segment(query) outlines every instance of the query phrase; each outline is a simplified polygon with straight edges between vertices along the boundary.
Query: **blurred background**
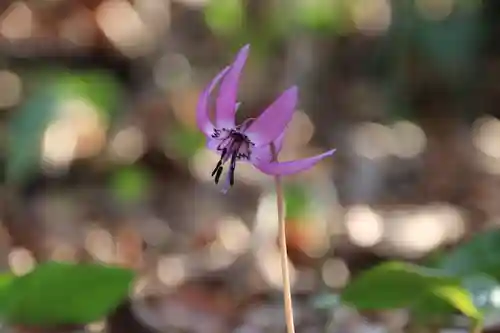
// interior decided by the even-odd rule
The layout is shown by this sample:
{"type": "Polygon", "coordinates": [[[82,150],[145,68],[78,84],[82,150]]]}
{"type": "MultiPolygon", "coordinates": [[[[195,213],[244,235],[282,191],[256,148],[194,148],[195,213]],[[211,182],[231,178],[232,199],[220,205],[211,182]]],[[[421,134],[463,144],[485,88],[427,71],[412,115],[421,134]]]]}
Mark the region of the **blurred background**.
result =
{"type": "Polygon", "coordinates": [[[424,263],[478,231],[497,226],[500,221],[500,111],[495,108],[500,104],[500,2],[493,0],[1,0],[0,7],[0,166],[4,178],[0,189],[0,266],[23,275],[43,260],[90,261],[132,267],[140,273],[129,301],[107,320],[86,326],[88,332],[227,332],[252,333],[284,331],[275,201],[271,179],[242,164],[237,168],[236,185],[224,196],[209,177],[218,157],[204,149],[204,139],[194,123],[196,100],[204,87],[220,69],[231,62],[240,46],[251,42],[251,51],[238,92],[242,103],[238,117],[256,116],[292,83],[300,87],[300,103],[288,131],[280,160],[304,157],[335,147],[338,152],[310,171],[285,179],[287,232],[296,316],[297,332],[404,332],[410,319],[404,311],[363,314],[336,305],[335,296],[358,272],[390,258],[424,263]]]}

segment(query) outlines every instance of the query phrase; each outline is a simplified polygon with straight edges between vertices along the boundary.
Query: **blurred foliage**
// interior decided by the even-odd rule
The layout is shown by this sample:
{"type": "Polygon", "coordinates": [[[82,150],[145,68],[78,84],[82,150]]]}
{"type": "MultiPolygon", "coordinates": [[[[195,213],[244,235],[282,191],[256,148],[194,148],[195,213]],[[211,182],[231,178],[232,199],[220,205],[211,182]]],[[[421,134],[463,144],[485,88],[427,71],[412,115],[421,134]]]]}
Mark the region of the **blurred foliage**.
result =
{"type": "Polygon", "coordinates": [[[341,34],[346,31],[348,26],[352,24],[350,20],[350,13],[348,3],[344,0],[312,0],[308,1],[293,1],[291,15],[292,16],[291,23],[296,24],[301,27],[314,32],[323,33],[337,33],[341,34]]]}
{"type": "Polygon", "coordinates": [[[472,239],[444,256],[440,263],[441,268],[448,272],[459,275],[466,275],[481,272],[489,275],[500,281],[500,259],[497,254],[500,250],[500,230],[491,230],[474,235],[472,239]]]}
{"type": "Polygon", "coordinates": [[[306,187],[300,184],[295,183],[291,182],[286,182],[284,186],[285,206],[285,215],[288,220],[296,222],[307,216],[309,206],[311,198],[306,187]]]}
{"type": "Polygon", "coordinates": [[[443,254],[439,261],[438,268],[430,268],[399,262],[392,262],[384,263],[360,274],[353,282],[346,287],[342,294],[342,300],[361,309],[382,309],[410,307],[416,321],[427,322],[433,320],[444,320],[456,309],[477,321],[481,320],[484,316],[494,312],[498,308],[498,304],[492,299],[492,295],[500,288],[498,270],[500,266],[496,255],[500,234],[500,230],[492,230],[476,235],[469,241],[447,254],[443,254]]]}
{"type": "Polygon", "coordinates": [[[149,191],[151,177],[145,169],[138,166],[128,166],[117,169],[112,175],[110,181],[110,188],[115,198],[122,202],[127,203],[140,201],[149,191]]]}
{"type": "Polygon", "coordinates": [[[9,123],[7,155],[6,178],[9,183],[19,183],[25,180],[27,176],[38,168],[41,158],[40,153],[42,138],[46,128],[54,116],[58,100],[50,86],[40,90],[30,97],[14,116],[9,123]]]}
{"type": "Polygon", "coordinates": [[[245,8],[242,0],[214,0],[209,2],[205,10],[205,17],[208,24],[214,31],[216,33],[228,37],[235,36],[242,32],[245,22],[245,8]]]}
{"type": "Polygon", "coordinates": [[[1,279],[0,290],[0,314],[4,321],[10,324],[17,324],[43,326],[51,326],[63,324],[85,324],[100,319],[116,308],[128,294],[134,274],[131,270],[121,268],[100,266],[96,264],[73,264],[53,262],[47,262],[38,266],[31,272],[20,277],[13,277],[7,274],[1,279]]]}
{"type": "MultiPolygon", "coordinates": [[[[456,2],[452,12],[444,19],[436,19],[434,20],[417,15],[415,22],[414,33],[414,37],[419,46],[419,51],[431,60],[435,68],[452,80],[459,79],[464,79],[466,75],[470,75],[473,68],[480,41],[481,22],[480,17],[480,6],[472,4],[477,1],[461,0],[456,2]]],[[[397,25],[392,27],[397,30],[397,25]]]]}
{"type": "Polygon", "coordinates": [[[62,71],[58,73],[55,88],[59,97],[64,100],[79,99],[85,100],[95,106],[103,120],[110,121],[118,109],[118,104],[122,96],[121,88],[115,77],[111,73],[104,71],[70,71],[62,71]]]}
{"type": "Polygon", "coordinates": [[[198,150],[204,147],[205,143],[205,138],[203,134],[198,130],[194,128],[180,125],[170,130],[166,138],[167,144],[174,146],[172,147],[178,155],[184,158],[188,158],[193,156],[198,150]]]}
{"type": "Polygon", "coordinates": [[[351,283],[345,288],[342,294],[342,301],[355,306],[360,309],[382,309],[409,308],[414,311],[437,315],[442,314],[451,314],[454,308],[466,315],[476,320],[480,320],[482,315],[479,309],[475,306],[472,295],[463,285],[461,280],[454,276],[445,274],[441,271],[418,266],[401,262],[387,262],[362,273],[351,283]]]}
{"type": "Polygon", "coordinates": [[[53,121],[62,116],[68,111],[60,106],[65,102],[75,100],[84,101],[94,107],[103,122],[103,126],[106,128],[117,108],[121,93],[120,88],[115,78],[109,73],[101,71],[89,71],[85,72],[58,70],[43,71],[29,77],[37,78],[38,82],[32,83],[34,90],[19,110],[13,116],[9,123],[7,168],[6,175],[7,181],[13,183],[22,183],[28,176],[39,168],[42,159],[41,152],[43,137],[46,129],[53,121]]]}

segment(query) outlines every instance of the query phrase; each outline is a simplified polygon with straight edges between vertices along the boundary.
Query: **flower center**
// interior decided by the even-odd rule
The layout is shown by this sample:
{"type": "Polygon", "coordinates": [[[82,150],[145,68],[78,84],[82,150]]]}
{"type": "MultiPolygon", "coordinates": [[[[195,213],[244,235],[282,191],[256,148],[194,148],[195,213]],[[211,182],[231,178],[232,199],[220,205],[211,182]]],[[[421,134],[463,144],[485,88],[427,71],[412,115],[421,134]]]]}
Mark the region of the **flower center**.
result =
{"type": "Polygon", "coordinates": [[[218,184],[221,175],[223,171],[223,167],[226,162],[230,160],[230,165],[228,173],[229,185],[234,186],[234,173],[236,166],[236,162],[239,160],[249,160],[251,155],[251,149],[254,145],[244,133],[242,133],[240,128],[232,129],[216,129],[211,137],[220,141],[216,149],[221,153],[221,157],[216,166],[212,172],[212,177],[215,177],[215,183],[218,184]]]}

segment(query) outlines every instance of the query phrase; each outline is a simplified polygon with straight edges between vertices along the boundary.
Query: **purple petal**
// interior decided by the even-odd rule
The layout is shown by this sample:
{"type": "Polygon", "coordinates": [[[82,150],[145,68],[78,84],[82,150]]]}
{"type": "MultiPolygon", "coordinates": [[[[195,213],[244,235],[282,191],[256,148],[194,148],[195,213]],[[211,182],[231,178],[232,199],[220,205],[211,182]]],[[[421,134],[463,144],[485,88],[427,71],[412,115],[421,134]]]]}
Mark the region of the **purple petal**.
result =
{"type": "Polygon", "coordinates": [[[207,88],[203,91],[200,97],[198,102],[196,114],[196,118],[197,124],[199,128],[205,135],[209,136],[213,134],[214,126],[210,120],[208,112],[209,110],[209,98],[211,93],[215,87],[219,82],[224,75],[228,72],[229,68],[230,67],[226,67],[220,72],[217,75],[211,82],[207,88]]]}
{"type": "MultiPolygon", "coordinates": [[[[255,163],[264,163],[272,161],[274,157],[272,153],[270,145],[260,147],[256,147],[252,149],[252,162],[255,163]]],[[[283,132],[273,143],[275,147],[276,155],[277,153],[278,155],[281,150],[283,145],[283,141],[285,136],[285,132],[283,132]]]]}
{"type": "Polygon", "coordinates": [[[219,152],[217,148],[220,144],[221,142],[219,139],[207,138],[206,147],[208,149],[217,152],[219,152]]]}
{"type": "Polygon", "coordinates": [[[255,163],[254,166],[264,173],[271,175],[288,175],[304,171],[310,168],[324,158],[331,155],[335,152],[335,149],[325,152],[325,153],[308,158],[297,160],[285,162],[266,162],[255,163]]]}
{"type": "Polygon", "coordinates": [[[234,62],[231,66],[229,72],[222,82],[217,100],[216,115],[216,124],[218,128],[233,128],[235,124],[235,113],[236,109],[238,81],[249,52],[249,45],[245,45],[239,52],[236,57],[234,62]]]}
{"type": "Polygon", "coordinates": [[[296,86],[293,86],[286,91],[265,110],[249,127],[245,132],[245,133],[249,138],[257,147],[267,145],[281,135],[292,118],[297,101],[298,90],[296,86]]]}
{"type": "Polygon", "coordinates": [[[275,139],[273,143],[274,143],[275,149],[276,154],[279,154],[283,146],[284,136],[285,138],[285,133],[284,131],[277,137],[279,138],[275,139]]]}

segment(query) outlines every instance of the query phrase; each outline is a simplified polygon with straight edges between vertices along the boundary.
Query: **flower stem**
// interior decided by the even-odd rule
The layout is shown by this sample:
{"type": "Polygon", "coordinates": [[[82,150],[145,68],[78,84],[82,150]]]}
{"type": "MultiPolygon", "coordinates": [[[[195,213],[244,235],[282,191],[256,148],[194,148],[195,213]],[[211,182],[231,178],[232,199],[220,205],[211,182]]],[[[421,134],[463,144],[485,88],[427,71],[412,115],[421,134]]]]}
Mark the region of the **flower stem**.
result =
{"type": "Polygon", "coordinates": [[[474,320],[472,324],[471,331],[471,333],[481,333],[483,330],[483,325],[482,320],[474,320]]]}
{"type": "MultiPolygon", "coordinates": [[[[286,233],[284,210],[284,199],[281,176],[277,175],[275,177],[275,186],[277,202],[278,220],[279,227],[278,232],[281,263],[283,289],[284,307],[284,311],[286,323],[287,333],[295,333],[291,292],[287,252],[286,233]]],[[[277,153],[274,144],[270,145],[272,154],[275,160],[277,160],[277,153]]]]}

